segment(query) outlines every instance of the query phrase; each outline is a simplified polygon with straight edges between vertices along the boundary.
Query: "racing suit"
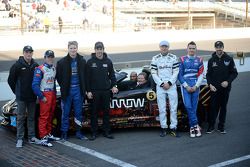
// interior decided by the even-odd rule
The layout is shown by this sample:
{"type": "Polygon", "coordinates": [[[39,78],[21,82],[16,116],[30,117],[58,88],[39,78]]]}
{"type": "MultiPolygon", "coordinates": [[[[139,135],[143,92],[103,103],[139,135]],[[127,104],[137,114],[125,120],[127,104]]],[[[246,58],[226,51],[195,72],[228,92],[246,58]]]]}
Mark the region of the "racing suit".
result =
{"type": "Polygon", "coordinates": [[[38,96],[40,105],[40,113],[38,126],[39,128],[39,134],[40,138],[42,138],[50,134],[52,129],[52,121],[56,105],[56,100],[55,79],[56,71],[55,66],[44,63],[44,64],[36,68],[34,74],[32,85],[32,88],[35,94],[38,96]],[[47,100],[47,102],[43,102],[42,100],[45,96],[47,100]]]}
{"type": "Polygon", "coordinates": [[[166,101],[167,97],[168,97],[170,105],[170,129],[176,129],[177,127],[177,111],[178,99],[176,86],[176,82],[179,71],[179,63],[177,58],[176,55],[169,53],[167,55],[163,55],[160,53],[152,58],[151,67],[151,71],[153,79],[155,82],[157,86],[156,85],[157,97],[157,101],[159,109],[160,124],[163,129],[167,128],[166,106],[166,101]],[[167,90],[163,89],[162,85],[163,83],[168,83],[171,87],[167,90]]]}
{"type": "Polygon", "coordinates": [[[204,69],[203,60],[201,57],[195,56],[190,56],[186,55],[188,56],[182,56],[180,59],[180,69],[179,73],[178,78],[182,86],[181,87],[182,96],[184,104],[188,114],[189,122],[190,127],[193,127],[199,124],[198,123],[196,112],[199,98],[199,86],[201,85],[204,75],[204,69]],[[185,89],[187,86],[191,87],[196,86],[197,88],[195,92],[190,93],[185,89]]]}
{"type": "Polygon", "coordinates": [[[69,127],[69,117],[72,101],[73,103],[75,118],[74,120],[77,126],[76,128],[78,132],[79,131],[81,126],[82,126],[83,117],[82,112],[83,99],[83,95],[81,94],[80,85],[79,74],[78,63],[76,59],[72,59],[71,64],[71,73],[69,94],[64,101],[63,99],[62,102],[62,111],[63,109],[62,118],[62,122],[61,131],[63,132],[67,132],[69,127]]]}

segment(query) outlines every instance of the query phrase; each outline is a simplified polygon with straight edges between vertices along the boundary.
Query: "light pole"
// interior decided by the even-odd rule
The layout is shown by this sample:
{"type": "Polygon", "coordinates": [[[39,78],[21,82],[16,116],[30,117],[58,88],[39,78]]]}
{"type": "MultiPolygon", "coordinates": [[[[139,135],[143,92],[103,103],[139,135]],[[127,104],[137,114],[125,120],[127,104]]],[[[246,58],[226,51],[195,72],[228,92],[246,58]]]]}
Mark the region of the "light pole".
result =
{"type": "Polygon", "coordinates": [[[115,32],[115,2],[114,1],[116,0],[112,0],[112,31],[115,32]]]}
{"type": "Polygon", "coordinates": [[[248,14],[248,0],[246,0],[246,12],[245,25],[247,28],[247,24],[248,14]]]}
{"type": "Polygon", "coordinates": [[[191,25],[190,12],[190,0],[188,0],[188,29],[191,29],[191,25]]]}
{"type": "Polygon", "coordinates": [[[20,15],[21,19],[20,17],[21,21],[20,20],[21,27],[21,33],[23,36],[23,17],[22,4],[22,0],[20,0],[20,15]]]}

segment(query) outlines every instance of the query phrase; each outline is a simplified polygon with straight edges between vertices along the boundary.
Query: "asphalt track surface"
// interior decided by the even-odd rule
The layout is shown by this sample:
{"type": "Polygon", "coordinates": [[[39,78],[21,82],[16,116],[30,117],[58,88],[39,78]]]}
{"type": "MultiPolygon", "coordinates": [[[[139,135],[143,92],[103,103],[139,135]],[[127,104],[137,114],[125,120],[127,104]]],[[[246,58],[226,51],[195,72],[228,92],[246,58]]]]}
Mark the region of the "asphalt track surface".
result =
{"type": "MultiPolygon", "coordinates": [[[[105,138],[101,136],[94,141],[81,141],[76,139],[72,136],[69,140],[69,142],[88,148],[122,161],[135,166],[146,167],[164,167],[168,166],[173,167],[202,166],[208,166],[248,155],[250,155],[250,135],[249,131],[250,123],[250,106],[249,102],[250,96],[250,91],[249,87],[250,83],[250,72],[244,72],[239,74],[238,78],[234,81],[228,105],[228,109],[226,126],[227,134],[223,135],[217,132],[207,135],[204,132],[208,124],[203,124],[203,137],[191,139],[187,133],[181,133],[181,138],[176,138],[171,136],[167,136],[163,138],[159,137],[159,128],[141,128],[119,129],[114,129],[113,132],[115,139],[111,140],[105,138]]],[[[111,163],[91,155],[81,152],[60,144],[61,143],[55,143],[53,148],[45,148],[55,152],[60,155],[79,162],[84,166],[104,167],[117,166],[111,163]]],[[[0,127],[1,136],[0,145],[0,166],[23,166],[21,165],[17,165],[13,159],[5,153],[4,149],[13,150],[13,152],[8,154],[16,154],[19,152],[15,150],[15,133],[14,133],[8,129],[0,127]]],[[[118,62],[130,59],[134,59],[134,56],[138,56],[138,53],[130,54],[130,53],[118,56],[117,60],[112,57],[113,60],[118,62]]],[[[250,159],[248,159],[228,166],[246,167],[250,165],[250,159]]],[[[0,61],[0,71],[6,71],[8,68],[5,61],[0,61]]],[[[176,52],[185,54],[185,49],[177,49],[176,52]]],[[[37,151],[44,149],[43,147],[30,146],[38,149],[37,151]]],[[[141,53],[141,54],[147,57],[147,53],[141,53]]],[[[14,60],[7,60],[12,64],[14,60]]],[[[86,135],[89,136],[90,134],[87,130],[86,135]]],[[[4,102],[0,102],[0,106],[2,106],[4,102]]],[[[158,53],[155,49],[153,52],[158,53]]],[[[207,51],[212,53],[212,50],[207,51]]],[[[152,57],[151,53],[149,55],[152,57]]]]}
{"type": "MultiPolygon", "coordinates": [[[[250,122],[250,104],[249,106],[250,91],[249,87],[250,83],[250,72],[244,72],[239,74],[238,78],[234,81],[228,106],[226,129],[228,133],[224,135],[217,132],[210,134],[205,134],[203,129],[203,136],[199,138],[190,138],[188,133],[181,133],[181,138],[176,138],[171,136],[167,136],[163,138],[159,137],[159,128],[141,128],[119,129],[112,130],[115,137],[113,141],[100,136],[94,141],[80,141],[72,136],[69,140],[70,142],[96,151],[136,166],[150,166],[161,167],[169,166],[173,167],[200,166],[208,166],[240,157],[245,156],[250,154],[250,136],[249,132],[250,122]]],[[[56,151],[57,153],[79,161],[83,164],[87,166],[105,167],[116,166],[116,165],[92,156],[62,145],[56,142],[52,148],[47,148],[47,149],[56,151]]],[[[15,150],[15,134],[8,129],[2,127],[0,130],[1,135],[1,139],[0,143],[1,147],[1,164],[7,164],[7,166],[14,163],[11,159],[7,159],[8,155],[4,154],[2,149],[6,148],[15,150]],[[7,138],[11,138],[11,142],[6,142],[7,138]]],[[[250,165],[250,159],[230,165],[229,166],[245,167],[250,165]]],[[[206,129],[207,124],[203,124],[203,128],[206,129]]],[[[88,137],[90,132],[85,132],[88,137]]]]}

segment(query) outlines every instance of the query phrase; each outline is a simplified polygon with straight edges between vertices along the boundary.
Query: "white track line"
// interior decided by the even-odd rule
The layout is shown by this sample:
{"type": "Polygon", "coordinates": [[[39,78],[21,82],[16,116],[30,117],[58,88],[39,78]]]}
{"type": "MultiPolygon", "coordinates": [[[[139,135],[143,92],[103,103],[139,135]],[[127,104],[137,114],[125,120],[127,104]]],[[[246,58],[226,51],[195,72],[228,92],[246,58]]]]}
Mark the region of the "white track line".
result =
{"type": "Polygon", "coordinates": [[[114,158],[104,154],[100,153],[96,151],[79,145],[66,141],[64,142],[59,141],[57,142],[61,144],[69,147],[82,152],[93,156],[106,161],[119,166],[124,167],[136,167],[136,166],[125,162],[114,158]]]}
{"type": "Polygon", "coordinates": [[[219,163],[213,165],[207,166],[210,167],[222,167],[236,163],[242,161],[249,159],[250,159],[250,155],[245,155],[247,156],[244,156],[230,160],[219,163]]]}

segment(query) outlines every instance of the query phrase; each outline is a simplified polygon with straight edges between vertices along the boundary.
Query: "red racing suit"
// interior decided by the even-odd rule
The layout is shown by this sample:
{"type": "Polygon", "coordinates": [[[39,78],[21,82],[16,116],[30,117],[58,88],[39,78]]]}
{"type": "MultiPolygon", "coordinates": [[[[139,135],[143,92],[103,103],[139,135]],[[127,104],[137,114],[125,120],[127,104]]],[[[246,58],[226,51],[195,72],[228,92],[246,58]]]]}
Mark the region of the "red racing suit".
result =
{"type": "Polygon", "coordinates": [[[56,105],[56,98],[55,79],[56,71],[55,66],[44,63],[44,64],[36,68],[34,74],[32,85],[32,88],[35,94],[38,96],[40,105],[40,113],[38,125],[39,129],[39,135],[41,139],[51,133],[52,127],[52,121],[56,105]],[[45,96],[47,100],[47,102],[43,102],[42,100],[45,96]]]}

